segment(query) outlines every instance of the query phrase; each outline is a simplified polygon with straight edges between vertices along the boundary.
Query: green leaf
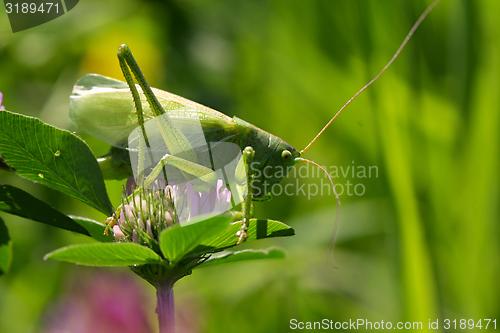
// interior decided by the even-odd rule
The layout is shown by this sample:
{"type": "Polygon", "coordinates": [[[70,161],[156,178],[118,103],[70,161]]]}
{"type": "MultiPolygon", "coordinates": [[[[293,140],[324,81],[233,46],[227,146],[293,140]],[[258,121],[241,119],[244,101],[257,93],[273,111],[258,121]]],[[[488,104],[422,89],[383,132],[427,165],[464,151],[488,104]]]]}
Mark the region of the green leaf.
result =
{"type": "Polygon", "coordinates": [[[12,243],[9,236],[8,230],[2,219],[0,217],[0,276],[8,272],[10,268],[12,257],[12,243]]]}
{"type": "Polygon", "coordinates": [[[270,249],[257,250],[255,249],[249,249],[238,251],[224,251],[219,254],[215,254],[210,257],[207,261],[196,267],[196,268],[234,262],[243,261],[263,259],[276,259],[285,257],[285,253],[282,249],[272,248],[270,249]]]}
{"type": "Polygon", "coordinates": [[[91,237],[99,241],[104,242],[110,242],[114,240],[113,236],[110,235],[106,236],[104,232],[106,226],[102,223],[89,218],[71,215],[68,217],[85,229],[91,237]]]}
{"type": "Polygon", "coordinates": [[[71,133],[46,124],[35,118],[5,111],[1,111],[0,116],[0,154],[8,165],[14,169],[18,175],[30,180],[47,186],[75,198],[108,215],[112,214],[112,207],[107,195],[102,175],[96,160],[86,143],[71,133]]]}
{"type": "MultiPolygon", "coordinates": [[[[273,220],[263,219],[250,219],[249,227],[247,232],[248,234],[247,242],[252,240],[275,237],[293,236],[295,234],[293,228],[281,222],[273,220]]],[[[226,248],[232,247],[237,245],[237,240],[236,233],[240,230],[242,221],[234,222],[221,233],[202,243],[201,247],[198,250],[202,252],[208,250],[212,252],[220,251],[226,248]]]]}
{"type": "Polygon", "coordinates": [[[87,229],[64,214],[58,211],[42,201],[34,197],[30,194],[18,188],[8,185],[0,185],[0,210],[11,214],[29,219],[67,230],[87,235],[92,235],[87,229]]]}
{"type": "Polygon", "coordinates": [[[149,264],[161,262],[161,257],[152,250],[144,246],[133,243],[90,243],[84,244],[72,245],[58,249],[46,255],[44,259],[50,259],[72,263],[87,266],[127,266],[149,264]]]}
{"type": "Polygon", "coordinates": [[[163,231],[160,236],[160,248],[166,259],[173,263],[177,262],[187,254],[201,244],[226,229],[231,219],[229,216],[219,215],[203,221],[194,223],[184,226],[174,226],[163,231]]]}

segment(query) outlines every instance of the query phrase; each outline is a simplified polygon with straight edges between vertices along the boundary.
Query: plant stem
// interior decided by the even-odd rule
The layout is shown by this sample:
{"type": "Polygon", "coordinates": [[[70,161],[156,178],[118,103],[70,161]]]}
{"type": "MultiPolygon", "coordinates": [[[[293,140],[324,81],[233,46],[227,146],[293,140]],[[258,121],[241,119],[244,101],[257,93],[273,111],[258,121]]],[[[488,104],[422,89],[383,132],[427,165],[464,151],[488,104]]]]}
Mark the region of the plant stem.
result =
{"type": "Polygon", "coordinates": [[[169,281],[158,284],[157,289],[157,312],[159,321],[160,333],[175,333],[175,315],[174,304],[173,283],[169,281]]]}

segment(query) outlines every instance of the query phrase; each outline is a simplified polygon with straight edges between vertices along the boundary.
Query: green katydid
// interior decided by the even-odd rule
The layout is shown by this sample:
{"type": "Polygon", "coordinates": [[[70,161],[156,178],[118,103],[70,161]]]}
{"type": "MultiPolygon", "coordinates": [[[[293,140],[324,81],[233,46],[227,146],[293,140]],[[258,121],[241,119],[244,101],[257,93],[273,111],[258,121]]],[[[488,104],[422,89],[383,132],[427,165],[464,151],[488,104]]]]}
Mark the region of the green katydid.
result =
{"type": "MultiPolygon", "coordinates": [[[[391,58],[376,75],[350,98],[344,104],[309,143],[300,151],[280,138],[237,117],[229,117],[215,110],[170,93],[150,87],[127,46],[123,45],[119,48],[118,57],[126,82],[120,81],[94,74],[85,76],[77,83],[71,100],[70,115],[76,124],[87,132],[117,146],[123,145],[132,129],[138,128],[142,139],[142,146],[139,150],[138,165],[145,160],[143,149],[151,153],[149,139],[145,124],[152,119],[161,119],[159,130],[169,153],[156,160],[149,175],[140,174],[142,184],[150,185],[156,177],[163,172],[167,180],[166,167],[173,167],[194,177],[204,178],[203,182],[210,182],[213,170],[203,165],[198,164],[196,158],[190,155],[192,144],[189,138],[176,128],[174,123],[179,119],[185,123],[192,120],[201,125],[204,135],[209,142],[227,142],[237,146],[242,153],[240,167],[244,164],[247,190],[242,207],[244,216],[241,229],[237,236],[240,242],[245,240],[248,224],[253,212],[253,201],[264,200],[270,197],[266,190],[270,185],[280,182],[286,173],[270,175],[261,171],[266,167],[287,169],[299,162],[310,163],[322,170],[331,182],[338,210],[340,203],[332,178],[325,169],[318,164],[302,156],[349,105],[381,76],[398,57],[418,27],[439,1],[435,0],[423,11],[391,58]],[[96,118],[102,119],[99,123],[94,122],[96,118]]],[[[106,178],[124,178],[127,174],[127,163],[119,154],[121,150],[114,149],[111,154],[99,160],[106,178]],[[109,168],[118,165],[126,168],[109,168]]]]}

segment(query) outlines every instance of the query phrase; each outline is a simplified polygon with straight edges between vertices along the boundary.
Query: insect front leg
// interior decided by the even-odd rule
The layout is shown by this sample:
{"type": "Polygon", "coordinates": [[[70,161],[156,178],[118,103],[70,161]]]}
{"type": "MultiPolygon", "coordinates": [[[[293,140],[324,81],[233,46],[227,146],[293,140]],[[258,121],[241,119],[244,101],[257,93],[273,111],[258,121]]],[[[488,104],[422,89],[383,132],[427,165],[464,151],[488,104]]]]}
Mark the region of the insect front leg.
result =
{"type": "Polygon", "coordinates": [[[171,166],[192,176],[196,177],[204,183],[209,184],[215,184],[216,180],[216,175],[214,171],[204,166],[170,154],[165,154],[147,176],[144,180],[142,186],[149,187],[153,185],[155,180],[160,176],[166,166],[171,166]]]}
{"type": "Polygon", "coordinates": [[[251,167],[255,153],[254,149],[248,145],[243,151],[243,159],[245,167],[247,182],[247,195],[243,204],[243,223],[240,230],[235,234],[238,238],[237,244],[240,244],[246,240],[248,236],[248,230],[250,219],[253,215],[253,194],[252,190],[253,188],[252,184],[253,180],[252,168],[251,167]]]}

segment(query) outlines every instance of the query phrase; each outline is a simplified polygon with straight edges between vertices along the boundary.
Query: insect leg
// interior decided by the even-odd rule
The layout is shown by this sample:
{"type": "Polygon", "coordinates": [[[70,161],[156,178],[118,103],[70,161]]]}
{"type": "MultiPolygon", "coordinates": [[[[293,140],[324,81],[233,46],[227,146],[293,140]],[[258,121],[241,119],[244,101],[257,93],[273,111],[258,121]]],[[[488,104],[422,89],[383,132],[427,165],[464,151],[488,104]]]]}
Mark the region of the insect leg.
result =
{"type": "Polygon", "coordinates": [[[215,184],[217,179],[215,172],[209,168],[204,166],[170,154],[165,154],[145,179],[143,185],[147,187],[151,186],[166,166],[170,165],[186,173],[196,177],[201,180],[205,183],[210,184],[215,184]]]}
{"type": "Polygon", "coordinates": [[[118,58],[126,64],[134,76],[142,90],[154,114],[158,116],[165,113],[165,111],[150,87],[138,65],[130,49],[126,44],[122,44],[119,48],[118,53],[118,58]]]}
{"type": "Polygon", "coordinates": [[[253,194],[252,190],[253,188],[252,183],[253,179],[252,170],[251,166],[255,152],[253,148],[248,145],[243,151],[243,157],[245,168],[247,180],[247,195],[243,204],[243,223],[240,230],[235,234],[238,238],[237,244],[240,244],[246,240],[248,236],[248,230],[250,219],[253,215],[253,194]]]}
{"type": "MultiPolygon", "coordinates": [[[[146,97],[151,109],[156,116],[166,113],[154,94],[150,86],[146,80],[130,49],[126,44],[122,44],[119,48],[118,53],[118,57],[121,69],[133,96],[135,106],[139,125],[141,129],[147,149],[151,147],[146,132],[144,125],[144,119],[141,99],[133,78],[132,75],[134,76],[146,97]]],[[[167,176],[165,170],[163,170],[164,178],[167,179],[167,176]]]]}
{"type": "Polygon", "coordinates": [[[124,56],[120,51],[118,54],[119,63],[123,74],[125,78],[133,97],[138,123],[141,128],[145,143],[148,148],[150,147],[149,141],[145,131],[143,111],[141,99],[133,78],[124,56]]]}

